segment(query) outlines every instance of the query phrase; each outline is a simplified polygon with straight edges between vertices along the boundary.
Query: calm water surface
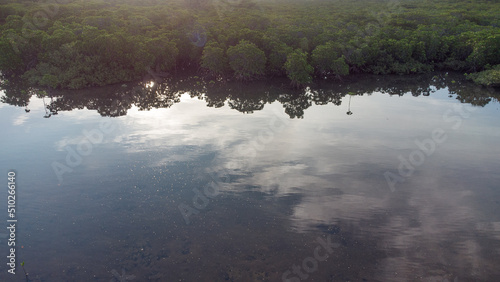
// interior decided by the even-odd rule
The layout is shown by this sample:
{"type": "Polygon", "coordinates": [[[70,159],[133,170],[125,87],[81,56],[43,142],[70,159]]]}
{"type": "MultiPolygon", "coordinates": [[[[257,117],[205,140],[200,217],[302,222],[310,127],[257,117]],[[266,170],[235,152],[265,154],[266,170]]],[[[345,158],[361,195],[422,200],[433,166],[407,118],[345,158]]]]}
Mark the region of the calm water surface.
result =
{"type": "MultiPolygon", "coordinates": [[[[17,171],[17,259],[24,262],[31,281],[288,281],[422,281],[500,281],[500,134],[498,92],[442,77],[415,79],[372,77],[335,85],[320,85],[301,91],[291,91],[279,83],[229,84],[220,88],[184,81],[188,86],[178,86],[145,84],[141,92],[129,86],[89,90],[65,95],[31,96],[26,113],[25,102],[0,104],[1,131],[1,169],[6,183],[9,169],[17,171]]],[[[7,275],[4,262],[0,281],[26,281],[20,267],[16,276],[7,275]]],[[[0,232],[2,256],[7,256],[6,228],[0,232]]],[[[3,188],[1,206],[5,219],[7,192],[3,188]]],[[[7,92],[2,101],[10,101],[7,92]]]]}

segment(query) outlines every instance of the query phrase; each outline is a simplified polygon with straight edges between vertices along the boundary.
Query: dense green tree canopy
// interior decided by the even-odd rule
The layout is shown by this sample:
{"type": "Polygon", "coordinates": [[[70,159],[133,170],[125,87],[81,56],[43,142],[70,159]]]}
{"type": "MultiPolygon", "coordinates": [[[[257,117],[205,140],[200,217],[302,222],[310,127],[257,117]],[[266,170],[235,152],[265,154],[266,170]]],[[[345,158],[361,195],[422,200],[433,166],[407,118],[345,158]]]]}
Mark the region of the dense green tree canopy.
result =
{"type": "Polygon", "coordinates": [[[312,65],[318,77],[337,78],[351,73],[398,74],[424,73],[434,70],[457,70],[465,73],[485,71],[500,63],[500,6],[497,1],[436,0],[420,1],[415,0],[303,1],[278,1],[160,0],[122,0],[60,1],[56,3],[41,1],[5,0],[0,3],[0,69],[3,76],[22,76],[34,84],[54,88],[79,88],[125,82],[140,79],[152,71],[166,76],[184,69],[204,69],[214,76],[232,75],[239,79],[248,80],[268,76],[293,75],[292,83],[303,85],[311,74],[306,66],[312,65]],[[303,65],[303,73],[298,72],[297,65],[303,65]]]}
{"type": "Polygon", "coordinates": [[[249,80],[264,74],[266,63],[266,58],[265,53],[261,50],[254,44],[250,42],[245,40],[241,40],[237,45],[229,47],[227,51],[227,55],[229,62],[229,64],[234,72],[237,79],[245,80],[249,80]]]}
{"type": "Polygon", "coordinates": [[[201,66],[209,71],[213,76],[222,75],[229,70],[228,65],[227,58],[225,54],[225,50],[223,48],[219,47],[217,43],[211,43],[206,46],[203,50],[201,66]]]}
{"type": "Polygon", "coordinates": [[[339,55],[336,49],[339,49],[331,42],[327,42],[326,44],[320,45],[315,48],[312,53],[312,61],[315,68],[316,68],[320,75],[324,75],[331,74],[338,76],[349,75],[349,67],[345,61],[344,55],[339,55]]]}
{"type": "Polygon", "coordinates": [[[285,69],[288,77],[291,81],[292,84],[298,87],[305,84],[310,83],[312,79],[311,75],[313,71],[313,67],[308,63],[307,53],[306,53],[299,49],[298,49],[288,55],[285,65],[285,69]]]}

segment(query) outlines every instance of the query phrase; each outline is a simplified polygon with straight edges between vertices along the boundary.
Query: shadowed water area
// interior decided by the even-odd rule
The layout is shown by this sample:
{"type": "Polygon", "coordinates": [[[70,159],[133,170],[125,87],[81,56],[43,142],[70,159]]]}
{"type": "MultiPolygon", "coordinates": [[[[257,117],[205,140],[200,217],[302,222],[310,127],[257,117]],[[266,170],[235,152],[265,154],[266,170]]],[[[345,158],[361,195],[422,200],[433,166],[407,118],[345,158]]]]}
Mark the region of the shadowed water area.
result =
{"type": "MultiPolygon", "coordinates": [[[[9,169],[16,170],[17,194],[17,259],[24,262],[31,281],[287,281],[463,281],[494,281],[500,279],[500,158],[499,91],[476,86],[452,74],[439,73],[425,76],[355,76],[340,82],[319,82],[303,90],[290,90],[287,80],[219,84],[194,77],[177,78],[162,83],[144,82],[78,91],[42,91],[14,83],[4,86],[0,108],[2,124],[1,169],[6,180],[9,169]]],[[[0,281],[26,281],[19,264],[16,276],[1,272],[0,281]]],[[[8,255],[5,227],[0,233],[2,254],[8,255]]]]}

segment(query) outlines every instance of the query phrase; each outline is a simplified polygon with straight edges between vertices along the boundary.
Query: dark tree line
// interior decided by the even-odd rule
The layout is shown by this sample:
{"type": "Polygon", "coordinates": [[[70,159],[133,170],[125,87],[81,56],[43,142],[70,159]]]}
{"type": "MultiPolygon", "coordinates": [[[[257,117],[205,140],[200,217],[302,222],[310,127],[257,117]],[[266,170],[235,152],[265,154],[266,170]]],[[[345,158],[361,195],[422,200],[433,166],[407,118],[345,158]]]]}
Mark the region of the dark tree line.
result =
{"type": "Polygon", "coordinates": [[[19,81],[11,80],[0,88],[6,94],[1,98],[1,102],[25,108],[29,112],[29,102],[33,95],[46,100],[48,116],[55,115],[59,112],[86,108],[90,110],[96,110],[100,115],[114,117],[126,115],[128,110],[134,105],[141,110],[149,110],[155,108],[168,108],[180,101],[180,95],[186,93],[205,101],[208,107],[218,108],[226,105],[233,109],[243,113],[252,113],[263,109],[266,104],[277,102],[281,103],[286,113],[292,118],[302,118],[309,107],[313,105],[322,105],[333,104],[341,107],[343,97],[347,95],[370,95],[374,92],[400,96],[406,95],[419,96],[428,96],[438,90],[447,88],[450,93],[450,97],[475,106],[484,106],[493,100],[499,100],[499,92],[493,89],[481,87],[459,78],[457,74],[443,75],[423,74],[410,77],[395,75],[388,75],[381,79],[375,75],[353,75],[340,82],[334,83],[322,80],[305,89],[291,89],[283,86],[287,82],[286,78],[275,79],[272,83],[264,81],[256,81],[250,86],[234,81],[223,84],[215,84],[195,76],[175,77],[163,83],[156,83],[152,85],[150,81],[126,85],[117,85],[79,90],[40,90],[19,81]]]}

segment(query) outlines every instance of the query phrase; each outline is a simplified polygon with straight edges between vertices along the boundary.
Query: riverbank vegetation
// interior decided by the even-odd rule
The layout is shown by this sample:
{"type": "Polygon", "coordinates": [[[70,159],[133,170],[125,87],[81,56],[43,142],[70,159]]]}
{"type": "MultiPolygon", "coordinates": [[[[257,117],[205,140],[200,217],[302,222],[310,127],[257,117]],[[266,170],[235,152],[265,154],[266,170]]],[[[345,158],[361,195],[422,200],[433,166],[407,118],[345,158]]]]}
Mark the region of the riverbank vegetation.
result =
{"type": "Polygon", "coordinates": [[[471,80],[478,84],[486,86],[500,87],[500,65],[496,65],[495,67],[480,72],[468,74],[466,74],[466,77],[471,80]]]}
{"type": "Polygon", "coordinates": [[[469,75],[478,83],[482,83],[481,77],[487,77],[490,85],[499,85],[498,68],[493,66],[500,64],[500,6],[497,1],[434,0],[422,1],[406,0],[392,1],[356,0],[321,1],[181,0],[117,0],[93,1],[2,1],[0,7],[0,70],[5,77],[20,76],[34,85],[56,89],[77,89],[139,80],[148,74],[157,77],[168,77],[177,72],[193,68],[201,76],[209,76],[213,81],[233,79],[246,81],[275,76],[286,76],[294,86],[303,86],[316,79],[337,79],[356,73],[389,74],[407,74],[426,73],[435,70],[452,70],[464,73],[487,72],[469,75]]]}

